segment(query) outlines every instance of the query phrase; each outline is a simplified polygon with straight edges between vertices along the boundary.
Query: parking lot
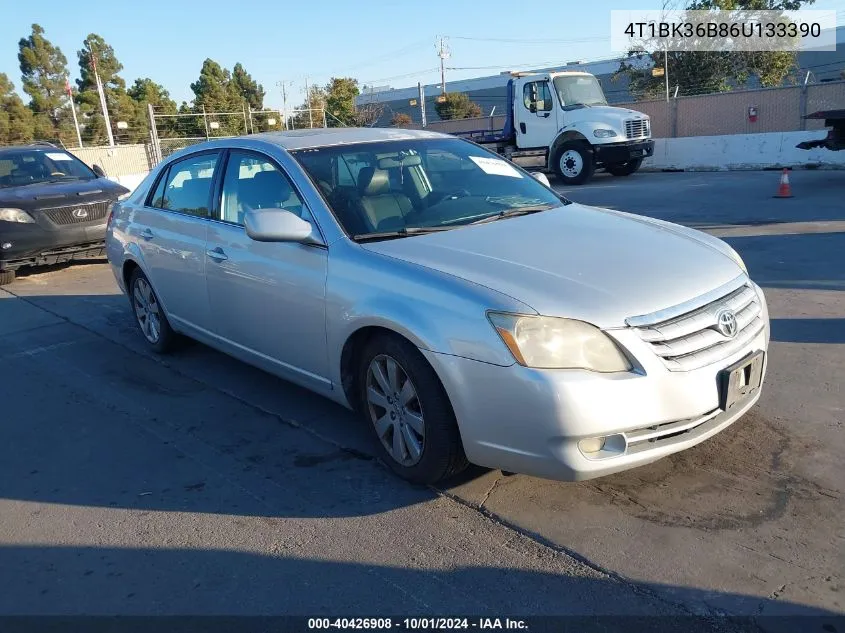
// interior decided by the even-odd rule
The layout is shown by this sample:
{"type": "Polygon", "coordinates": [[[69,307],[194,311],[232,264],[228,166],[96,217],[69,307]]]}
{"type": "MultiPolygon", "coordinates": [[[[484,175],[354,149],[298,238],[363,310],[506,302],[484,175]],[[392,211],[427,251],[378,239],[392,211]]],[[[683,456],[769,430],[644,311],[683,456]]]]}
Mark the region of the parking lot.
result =
{"type": "Polygon", "coordinates": [[[770,363],[762,400],[746,417],[702,445],[640,469],[583,483],[561,483],[475,468],[439,491],[409,486],[374,461],[369,431],[352,414],[325,400],[195,343],[162,359],[149,354],[105,262],[35,270],[0,291],[0,587],[0,614],[72,613],[335,614],[471,613],[488,614],[827,614],[844,612],[845,510],[842,503],[845,438],[845,171],[799,171],[791,173],[793,199],[774,199],[778,172],[642,173],[625,179],[598,175],[590,185],[564,190],[575,201],[653,216],[703,229],[732,243],[766,293],[772,320],[770,363]]]}

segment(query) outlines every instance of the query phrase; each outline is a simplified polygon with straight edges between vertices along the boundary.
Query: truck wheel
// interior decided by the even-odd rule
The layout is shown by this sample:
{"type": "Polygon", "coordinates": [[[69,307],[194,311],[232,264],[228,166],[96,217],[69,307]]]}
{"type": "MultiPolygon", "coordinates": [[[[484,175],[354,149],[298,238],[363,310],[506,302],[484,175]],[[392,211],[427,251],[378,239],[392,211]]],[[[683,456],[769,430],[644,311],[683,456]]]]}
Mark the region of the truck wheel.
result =
{"type": "Polygon", "coordinates": [[[626,162],[607,165],[604,165],[607,172],[615,176],[629,176],[638,170],[642,163],[642,159],[634,159],[626,162]]]}
{"type": "Polygon", "coordinates": [[[592,151],[588,144],[581,142],[573,142],[562,145],[555,154],[551,165],[558,177],[562,179],[565,184],[572,185],[578,185],[587,182],[591,177],[595,168],[592,151]]]}
{"type": "Polygon", "coordinates": [[[0,270],[0,286],[11,284],[15,278],[15,270],[0,270]]]}

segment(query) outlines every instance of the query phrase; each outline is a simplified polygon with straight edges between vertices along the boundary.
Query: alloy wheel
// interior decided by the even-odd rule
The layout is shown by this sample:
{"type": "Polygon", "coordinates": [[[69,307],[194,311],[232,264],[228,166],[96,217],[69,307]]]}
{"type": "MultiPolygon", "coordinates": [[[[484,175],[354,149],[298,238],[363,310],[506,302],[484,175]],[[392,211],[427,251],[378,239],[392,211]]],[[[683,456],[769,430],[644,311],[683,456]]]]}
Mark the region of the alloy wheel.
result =
{"type": "Polygon", "coordinates": [[[133,293],[133,300],[136,318],[145,337],[150,343],[155,344],[158,342],[161,334],[161,324],[160,309],[155,296],[147,280],[143,278],[140,278],[136,281],[133,293]]]}

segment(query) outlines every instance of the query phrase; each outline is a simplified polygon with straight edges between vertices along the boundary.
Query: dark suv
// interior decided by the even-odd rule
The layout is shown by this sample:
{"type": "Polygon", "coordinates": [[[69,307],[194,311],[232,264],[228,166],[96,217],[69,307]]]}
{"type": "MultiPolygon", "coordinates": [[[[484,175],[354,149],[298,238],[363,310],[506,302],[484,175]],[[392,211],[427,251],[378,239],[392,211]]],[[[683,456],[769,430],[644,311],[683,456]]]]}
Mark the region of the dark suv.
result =
{"type": "Polygon", "coordinates": [[[116,200],[129,193],[128,189],[106,178],[102,169],[97,166],[92,169],[68,152],[49,143],[38,143],[26,146],[0,147],[0,285],[12,283],[17,269],[23,266],[56,263],[95,256],[104,256],[104,240],[108,213],[116,200]]]}

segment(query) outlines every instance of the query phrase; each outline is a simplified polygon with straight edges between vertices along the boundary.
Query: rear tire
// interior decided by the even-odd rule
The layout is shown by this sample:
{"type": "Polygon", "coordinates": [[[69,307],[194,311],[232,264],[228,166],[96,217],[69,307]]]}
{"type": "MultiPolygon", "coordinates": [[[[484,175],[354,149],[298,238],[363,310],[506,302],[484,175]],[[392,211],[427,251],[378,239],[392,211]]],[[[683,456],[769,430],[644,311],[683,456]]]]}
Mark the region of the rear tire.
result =
{"type": "Polygon", "coordinates": [[[11,284],[14,280],[16,275],[14,270],[0,270],[0,286],[11,284]]]}
{"type": "Polygon", "coordinates": [[[628,176],[636,172],[640,167],[644,159],[633,159],[626,162],[607,165],[605,165],[606,171],[614,176],[625,177],[623,176],[628,176]]]}
{"type": "Polygon", "coordinates": [[[454,413],[448,397],[434,370],[419,351],[407,341],[397,336],[379,335],[367,343],[360,357],[357,380],[360,408],[374,434],[379,457],[399,476],[414,483],[430,485],[459,473],[468,466],[454,413]]]}
{"type": "Polygon", "coordinates": [[[135,320],[144,338],[154,352],[161,354],[167,353],[175,347],[178,335],[173,331],[157,297],[148,279],[140,268],[136,268],[131,275],[129,286],[129,298],[135,320]]]}
{"type": "Polygon", "coordinates": [[[585,183],[592,177],[595,168],[593,151],[587,142],[570,142],[562,145],[556,152],[552,161],[552,167],[559,178],[567,185],[579,185],[585,183]]]}

